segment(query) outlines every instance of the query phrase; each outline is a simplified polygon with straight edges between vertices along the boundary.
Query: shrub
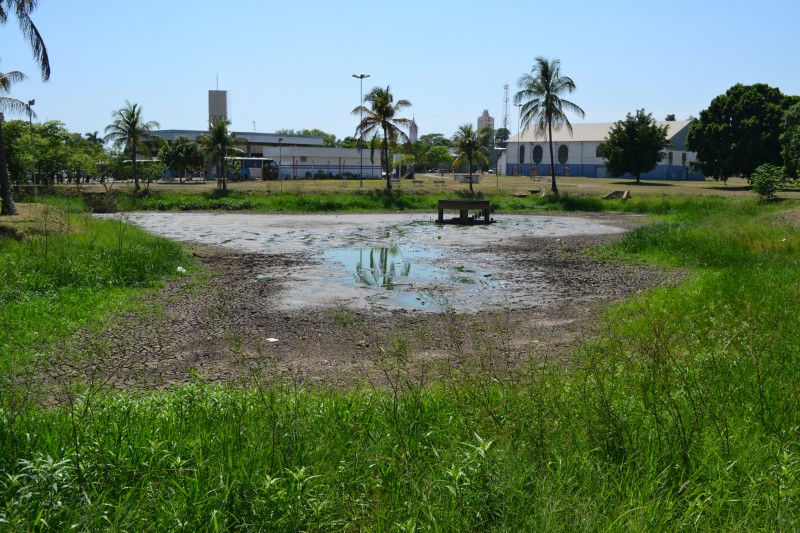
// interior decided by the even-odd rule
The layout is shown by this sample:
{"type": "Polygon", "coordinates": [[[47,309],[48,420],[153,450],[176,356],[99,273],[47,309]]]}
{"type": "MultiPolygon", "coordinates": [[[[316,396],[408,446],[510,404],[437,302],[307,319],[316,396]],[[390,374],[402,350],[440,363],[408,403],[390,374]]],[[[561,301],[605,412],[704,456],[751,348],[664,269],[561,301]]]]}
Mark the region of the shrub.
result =
{"type": "Polygon", "coordinates": [[[764,163],[757,168],[751,177],[752,190],[760,196],[762,200],[768,200],[774,198],[776,193],[783,184],[786,179],[784,169],[768,163],[764,163]]]}

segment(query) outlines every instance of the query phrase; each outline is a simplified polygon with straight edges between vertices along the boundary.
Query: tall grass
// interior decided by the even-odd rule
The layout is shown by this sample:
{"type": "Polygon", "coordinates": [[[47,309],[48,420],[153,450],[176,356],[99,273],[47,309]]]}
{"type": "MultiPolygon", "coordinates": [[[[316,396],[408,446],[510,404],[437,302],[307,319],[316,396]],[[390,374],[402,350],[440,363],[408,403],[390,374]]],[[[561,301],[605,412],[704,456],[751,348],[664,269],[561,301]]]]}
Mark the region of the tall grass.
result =
{"type": "Polygon", "coordinates": [[[640,229],[606,254],[618,258],[683,267],[694,273],[685,284],[653,290],[606,312],[599,335],[584,342],[567,363],[550,361],[531,344],[529,364],[512,374],[495,371],[513,351],[509,339],[480,339],[478,353],[467,353],[455,327],[451,338],[453,367],[436,383],[420,381],[403,371],[408,349],[402,338],[374,348],[391,368],[388,389],[360,388],[338,392],[302,388],[296,383],[270,382],[241,389],[196,383],[164,392],[108,395],[90,385],[61,407],[19,410],[12,421],[3,403],[0,457],[0,517],[12,530],[257,530],[530,531],[797,530],[800,501],[800,330],[800,259],[797,231],[779,223],[768,206],[678,200],[671,206],[656,201],[651,208],[662,213],[662,222],[640,229]]]}

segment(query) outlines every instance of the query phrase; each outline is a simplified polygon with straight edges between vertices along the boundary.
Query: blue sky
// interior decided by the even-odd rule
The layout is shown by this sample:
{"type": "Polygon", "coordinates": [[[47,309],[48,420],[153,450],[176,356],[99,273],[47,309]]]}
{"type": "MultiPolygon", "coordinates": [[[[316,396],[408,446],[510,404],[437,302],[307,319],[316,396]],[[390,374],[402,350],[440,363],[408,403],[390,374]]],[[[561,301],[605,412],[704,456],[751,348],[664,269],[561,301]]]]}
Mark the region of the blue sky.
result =
{"type": "Polygon", "coordinates": [[[800,94],[798,28],[800,4],[797,0],[656,2],[627,0],[542,2],[538,1],[448,2],[408,0],[404,2],[305,1],[109,0],[42,0],[32,17],[46,42],[53,72],[49,83],[41,83],[28,46],[12,18],[0,31],[0,71],[22,70],[30,79],[14,86],[11,95],[24,101],[35,97],[39,120],[61,120],[75,133],[102,131],[126,100],[142,105],[144,119],[158,121],[163,129],[206,129],[208,89],[230,90],[230,114],[234,131],[270,132],[282,128],[318,128],[341,137],[353,134],[357,119],[349,113],[359,102],[359,81],[350,75],[365,72],[364,93],[375,85],[390,86],[395,96],[413,103],[406,116],[415,117],[421,133],[453,134],[460,124],[474,123],[485,108],[502,125],[504,84],[510,85],[509,129],[516,134],[517,116],[513,101],[519,76],[529,71],[536,56],[561,59],[563,74],[572,77],[578,89],[568,97],[586,111],[585,122],[613,122],[642,107],[659,119],[672,112],[681,120],[697,113],[735,83],[767,83],[789,94],[800,94]]]}

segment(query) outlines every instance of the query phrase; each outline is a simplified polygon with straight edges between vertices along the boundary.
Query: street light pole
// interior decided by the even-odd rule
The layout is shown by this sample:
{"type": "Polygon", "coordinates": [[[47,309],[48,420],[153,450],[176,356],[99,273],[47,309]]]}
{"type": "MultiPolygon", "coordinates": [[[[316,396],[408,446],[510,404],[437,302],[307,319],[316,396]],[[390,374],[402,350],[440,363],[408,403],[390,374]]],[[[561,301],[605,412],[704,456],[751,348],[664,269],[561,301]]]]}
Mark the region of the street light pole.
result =
{"type": "Polygon", "coordinates": [[[521,108],[523,104],[519,103],[520,104],[514,104],[518,109],[518,144],[517,157],[519,166],[518,171],[520,174],[522,171],[522,162],[520,157],[522,153],[520,149],[522,147],[521,134],[521,108]]]}
{"type": "Polygon", "coordinates": [[[363,122],[363,79],[371,76],[363,73],[358,75],[354,74],[351,76],[360,80],[360,97],[359,104],[362,109],[360,113],[359,136],[358,145],[359,149],[360,161],[360,171],[359,175],[360,179],[360,187],[363,188],[363,146],[362,148],[363,140],[363,132],[361,129],[361,122],[363,122]]]}
{"type": "Polygon", "coordinates": [[[38,194],[36,180],[35,157],[33,137],[32,122],[32,106],[35,105],[35,98],[28,101],[29,126],[30,142],[31,158],[32,162],[31,173],[31,182],[34,187],[34,196],[38,199],[38,194]]]}

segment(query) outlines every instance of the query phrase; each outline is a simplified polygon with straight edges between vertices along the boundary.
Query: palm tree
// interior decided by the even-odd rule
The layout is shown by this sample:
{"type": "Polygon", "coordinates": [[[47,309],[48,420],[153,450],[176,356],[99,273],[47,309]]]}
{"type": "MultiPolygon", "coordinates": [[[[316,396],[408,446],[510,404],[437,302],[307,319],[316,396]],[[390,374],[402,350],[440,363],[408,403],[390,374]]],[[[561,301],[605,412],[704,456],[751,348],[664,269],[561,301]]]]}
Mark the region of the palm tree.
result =
{"type": "Polygon", "coordinates": [[[50,76],[50,67],[48,54],[43,40],[36,27],[30,17],[30,13],[36,9],[39,0],[0,0],[0,24],[5,25],[11,12],[17,19],[21,32],[27,39],[31,47],[35,60],[39,65],[43,81],[47,81],[50,76]]]}
{"type": "Polygon", "coordinates": [[[140,188],[137,171],[136,156],[140,153],[140,149],[146,149],[141,142],[143,136],[147,136],[151,130],[161,127],[157,121],[144,122],[141,115],[142,109],[138,104],[132,104],[126,100],[126,106],[112,113],[113,122],[105,128],[105,136],[104,140],[113,142],[116,147],[123,147],[130,152],[134,181],[134,187],[137,192],[140,188]]]}
{"type": "Polygon", "coordinates": [[[536,58],[530,74],[525,74],[519,78],[518,83],[520,91],[515,94],[514,103],[521,104],[521,122],[524,129],[534,124],[534,132],[536,136],[545,136],[549,143],[551,174],[551,190],[558,195],[555,173],[555,166],[552,131],[565,125],[571,134],[572,127],[565,113],[565,109],[573,112],[582,118],[586,115],[584,111],[577,105],[559,96],[565,92],[572,92],[576,88],[572,79],[560,74],[560,61],[556,59],[549,61],[541,56],[536,58]]]}
{"type": "Polygon", "coordinates": [[[104,145],[104,141],[102,137],[100,137],[98,131],[88,132],[84,134],[85,138],[91,143],[100,146],[104,145]]]}
{"type": "Polygon", "coordinates": [[[458,154],[453,163],[454,168],[466,160],[468,166],[469,176],[470,193],[473,193],[472,166],[475,161],[488,163],[487,151],[485,144],[484,135],[475,130],[471,124],[464,124],[458,128],[453,137],[453,144],[458,154]]]}
{"type": "Polygon", "coordinates": [[[408,100],[402,99],[393,104],[394,98],[388,85],[385,89],[378,87],[373,88],[364,98],[364,103],[369,103],[371,107],[359,106],[352,111],[353,115],[364,115],[356,130],[356,136],[361,139],[363,135],[372,136],[370,146],[373,159],[376,147],[380,142],[381,167],[386,177],[386,190],[392,190],[389,159],[389,148],[395,149],[399,138],[406,146],[410,146],[410,141],[407,134],[401,129],[412,126],[412,120],[396,117],[397,113],[412,105],[408,100]]]}
{"type": "Polygon", "coordinates": [[[7,215],[14,215],[17,211],[11,193],[10,181],[5,151],[3,132],[4,111],[16,113],[30,113],[31,117],[35,116],[31,107],[20,100],[6,96],[9,92],[12,84],[26,79],[26,77],[22,72],[16,71],[12,71],[7,73],[0,73],[0,197],[1,199],[0,216],[7,215]]]}
{"type": "Polygon", "coordinates": [[[227,129],[231,121],[223,119],[212,122],[209,127],[209,132],[206,134],[200,134],[197,138],[197,142],[201,145],[208,155],[211,164],[218,163],[220,169],[217,176],[218,186],[223,190],[227,190],[227,175],[225,163],[226,155],[230,152],[239,150],[235,147],[245,143],[245,139],[239,139],[227,129]]]}

